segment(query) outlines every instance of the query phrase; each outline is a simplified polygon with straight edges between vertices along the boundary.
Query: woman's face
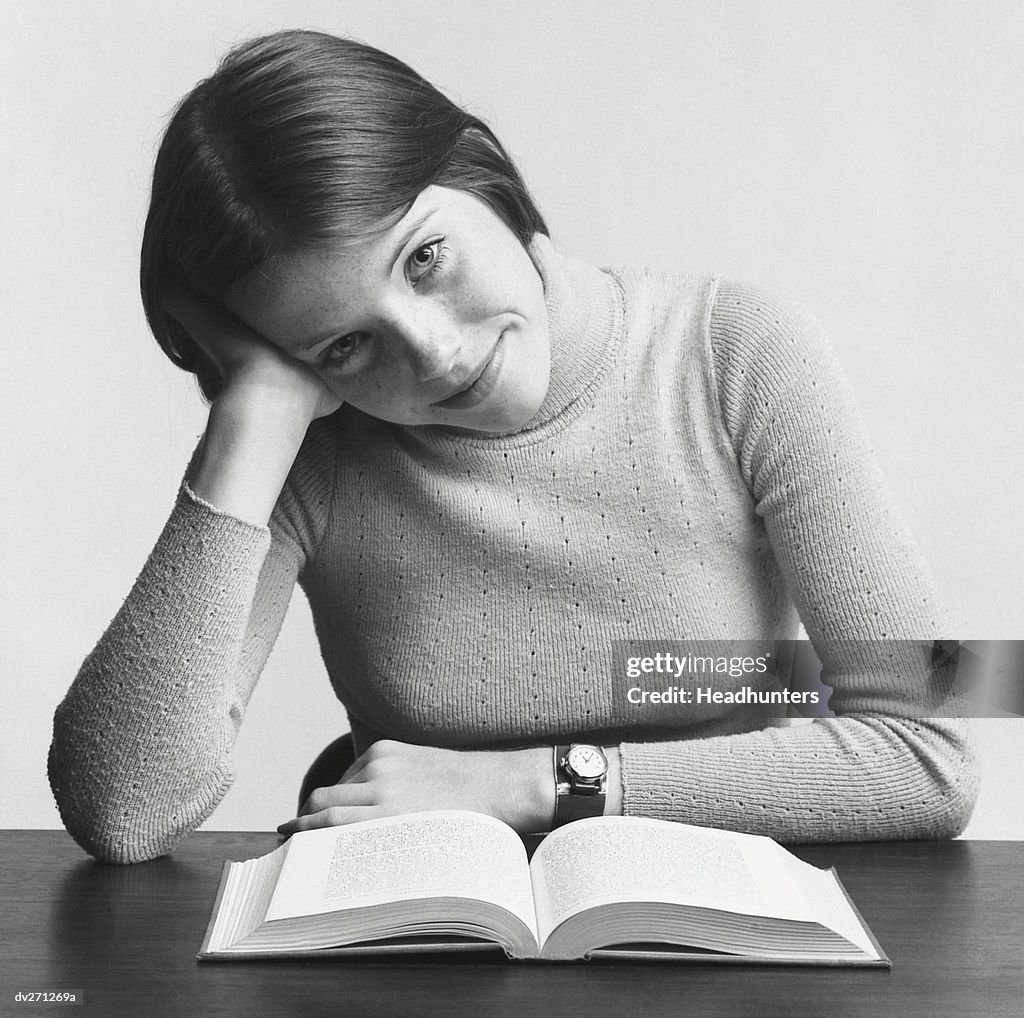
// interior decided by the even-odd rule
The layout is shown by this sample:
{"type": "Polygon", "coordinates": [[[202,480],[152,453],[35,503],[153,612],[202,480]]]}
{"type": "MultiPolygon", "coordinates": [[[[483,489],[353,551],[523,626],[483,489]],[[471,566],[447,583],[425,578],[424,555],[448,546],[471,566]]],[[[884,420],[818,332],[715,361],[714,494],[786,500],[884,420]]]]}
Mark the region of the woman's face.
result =
{"type": "Polygon", "coordinates": [[[399,223],[365,241],[323,246],[284,257],[251,272],[230,287],[225,297],[229,310],[260,335],[308,366],[344,401],[374,417],[402,424],[443,425],[488,432],[510,432],[527,423],[542,403],[550,380],[550,349],[542,280],[526,249],[488,205],[465,192],[434,186],[425,189],[399,223]]]}

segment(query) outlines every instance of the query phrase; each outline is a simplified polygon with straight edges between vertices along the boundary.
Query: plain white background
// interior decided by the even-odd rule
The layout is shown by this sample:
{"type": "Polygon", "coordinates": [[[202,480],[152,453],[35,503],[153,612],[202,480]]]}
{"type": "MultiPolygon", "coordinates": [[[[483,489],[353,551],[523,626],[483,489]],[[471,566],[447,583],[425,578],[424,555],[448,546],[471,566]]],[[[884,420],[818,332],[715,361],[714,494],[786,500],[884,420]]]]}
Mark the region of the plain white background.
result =
{"type": "MultiPolygon", "coordinates": [[[[313,27],[355,36],[398,55],[494,126],[520,163],[559,244],[597,263],[722,272],[773,286],[802,300],[827,327],[860,401],[879,456],[950,606],[959,639],[1024,638],[1024,541],[1020,533],[1024,279],[1024,140],[1021,127],[1024,8],[1012,2],[585,2],[223,2],[215,4],[25,3],[1,6],[2,275],[0,657],[4,735],[0,742],[0,824],[5,827],[59,826],[44,772],[52,713],[85,656],[121,603],[170,509],[185,462],[203,426],[205,411],[190,379],[165,362],[147,333],[137,294],[137,259],[152,160],[166,113],[231,44],[251,34],[287,27],[313,27]]],[[[237,752],[238,781],[208,827],[265,830],[292,816],[300,773],[323,744],[346,727],[319,660],[306,606],[299,594],[252,704],[237,752]]],[[[1024,800],[1016,779],[1024,763],[1024,720],[981,722],[986,784],[968,836],[1024,838],[1024,800]]]]}

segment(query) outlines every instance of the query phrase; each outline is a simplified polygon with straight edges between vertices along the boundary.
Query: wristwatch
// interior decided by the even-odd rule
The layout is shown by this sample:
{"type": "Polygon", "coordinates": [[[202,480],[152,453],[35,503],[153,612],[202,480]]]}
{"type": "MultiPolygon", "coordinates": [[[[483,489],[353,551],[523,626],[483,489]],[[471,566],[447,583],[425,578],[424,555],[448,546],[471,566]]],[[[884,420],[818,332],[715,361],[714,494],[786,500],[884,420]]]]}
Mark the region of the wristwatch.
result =
{"type": "Polygon", "coordinates": [[[592,744],[575,743],[554,746],[555,804],[553,828],[583,818],[604,815],[607,786],[608,761],[602,749],[592,744]]]}

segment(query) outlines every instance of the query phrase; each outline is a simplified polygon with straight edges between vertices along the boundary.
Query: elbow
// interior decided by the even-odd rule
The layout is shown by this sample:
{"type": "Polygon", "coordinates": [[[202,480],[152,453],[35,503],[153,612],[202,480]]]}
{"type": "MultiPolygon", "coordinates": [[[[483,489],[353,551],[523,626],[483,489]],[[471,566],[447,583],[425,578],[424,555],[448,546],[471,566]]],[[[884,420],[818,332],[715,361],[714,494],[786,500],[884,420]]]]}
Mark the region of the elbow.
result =
{"type": "Polygon", "coordinates": [[[103,816],[93,815],[84,819],[73,810],[67,808],[58,800],[58,809],[67,832],[82,849],[100,863],[114,865],[127,865],[149,861],[169,853],[178,839],[161,837],[151,841],[144,833],[128,824],[115,823],[103,816]]]}
{"type": "Polygon", "coordinates": [[[139,806],[115,789],[107,789],[80,778],[61,764],[59,748],[55,742],[50,751],[48,771],[51,789],[63,824],[68,833],[83,850],[101,863],[123,865],[147,861],[169,853],[178,839],[168,830],[155,830],[141,819],[139,806]]]}
{"type": "Polygon", "coordinates": [[[913,838],[952,839],[963,833],[973,814],[980,787],[980,769],[970,722],[962,719],[927,719],[899,722],[903,740],[911,748],[908,783],[912,781],[913,789],[900,801],[900,811],[909,822],[905,836],[913,838]]]}
{"type": "Polygon", "coordinates": [[[83,850],[101,863],[125,865],[149,861],[168,854],[190,833],[205,820],[230,785],[230,775],[216,775],[204,785],[213,793],[176,797],[164,806],[142,792],[151,785],[142,781],[119,781],[101,768],[88,766],[88,761],[77,761],[55,733],[48,757],[48,777],[61,819],[68,833],[83,850]]]}
{"type": "Polygon", "coordinates": [[[978,796],[980,783],[976,762],[972,760],[955,787],[942,785],[937,789],[934,800],[935,827],[931,837],[939,839],[952,839],[964,833],[972,817],[978,796]]]}
{"type": "Polygon", "coordinates": [[[941,783],[934,788],[931,794],[924,797],[919,823],[920,831],[914,836],[932,839],[950,839],[958,837],[965,831],[972,816],[977,798],[977,783],[964,783],[952,788],[941,783]]]}
{"type": "Polygon", "coordinates": [[[168,831],[149,832],[124,820],[111,818],[96,813],[84,818],[61,803],[58,798],[58,806],[65,828],[74,841],[87,853],[99,862],[112,865],[127,865],[149,861],[170,853],[184,834],[177,835],[168,831]]]}

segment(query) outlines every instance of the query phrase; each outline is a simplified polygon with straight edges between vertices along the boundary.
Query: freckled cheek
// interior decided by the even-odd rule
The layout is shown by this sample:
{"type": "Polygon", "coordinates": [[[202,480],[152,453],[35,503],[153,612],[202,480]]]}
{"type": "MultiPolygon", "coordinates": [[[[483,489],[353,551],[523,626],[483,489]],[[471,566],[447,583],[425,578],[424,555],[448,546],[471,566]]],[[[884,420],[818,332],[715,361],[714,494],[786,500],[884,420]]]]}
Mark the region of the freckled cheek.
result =
{"type": "Polygon", "coordinates": [[[507,285],[502,285],[502,280],[493,278],[486,272],[462,273],[457,281],[446,294],[443,309],[453,324],[475,324],[506,311],[509,298],[507,285]]]}
{"type": "Polygon", "coordinates": [[[344,402],[359,405],[360,398],[367,393],[368,387],[364,378],[354,378],[330,369],[326,369],[317,372],[329,389],[344,402]]]}
{"type": "Polygon", "coordinates": [[[419,403],[416,392],[410,392],[408,386],[396,385],[397,374],[386,365],[362,374],[357,378],[337,379],[330,386],[342,401],[356,407],[373,416],[388,418],[394,413],[419,403]]]}

